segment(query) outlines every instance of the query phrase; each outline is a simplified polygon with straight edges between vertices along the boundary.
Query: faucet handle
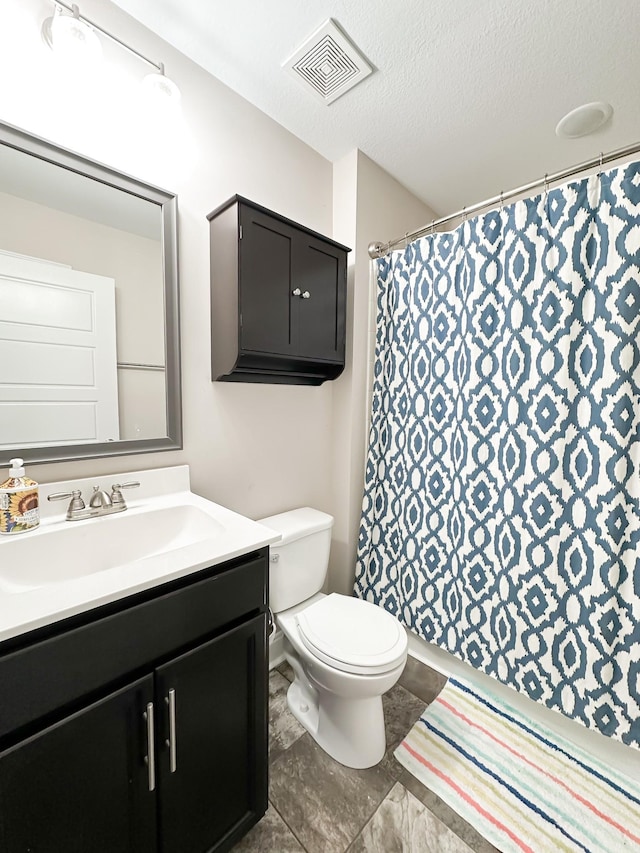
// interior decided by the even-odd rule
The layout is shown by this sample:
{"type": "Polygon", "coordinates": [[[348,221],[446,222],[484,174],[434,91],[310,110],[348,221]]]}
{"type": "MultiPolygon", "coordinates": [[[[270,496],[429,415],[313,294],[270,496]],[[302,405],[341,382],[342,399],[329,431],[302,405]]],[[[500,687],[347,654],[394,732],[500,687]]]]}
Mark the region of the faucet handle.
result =
{"type": "Polygon", "coordinates": [[[140,486],[140,481],[131,481],[123,484],[113,484],[112,486],[111,501],[114,506],[122,506],[126,508],[125,501],[121,491],[122,489],[138,487],[140,486]]]}
{"type": "Polygon", "coordinates": [[[54,501],[69,498],[74,498],[81,495],[80,490],[74,490],[74,492],[62,493],[64,492],[50,494],[47,499],[50,501],[54,501]]]}
{"type": "Polygon", "coordinates": [[[85,509],[85,504],[81,494],[81,490],[74,490],[69,493],[53,493],[48,496],[48,501],[61,500],[71,498],[67,513],[67,519],[70,520],[75,515],[85,509]]]}

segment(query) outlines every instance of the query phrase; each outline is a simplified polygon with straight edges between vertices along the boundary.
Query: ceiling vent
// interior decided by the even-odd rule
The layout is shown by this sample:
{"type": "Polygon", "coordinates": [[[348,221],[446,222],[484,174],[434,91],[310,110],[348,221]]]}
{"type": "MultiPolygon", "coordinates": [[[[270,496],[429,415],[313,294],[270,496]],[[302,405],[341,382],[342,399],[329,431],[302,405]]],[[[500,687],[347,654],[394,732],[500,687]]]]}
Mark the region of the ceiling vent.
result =
{"type": "Polygon", "coordinates": [[[329,19],[282,65],[317,98],[326,104],[330,104],[372,73],[372,68],[361,54],[341,31],[333,20],[329,19]]]}

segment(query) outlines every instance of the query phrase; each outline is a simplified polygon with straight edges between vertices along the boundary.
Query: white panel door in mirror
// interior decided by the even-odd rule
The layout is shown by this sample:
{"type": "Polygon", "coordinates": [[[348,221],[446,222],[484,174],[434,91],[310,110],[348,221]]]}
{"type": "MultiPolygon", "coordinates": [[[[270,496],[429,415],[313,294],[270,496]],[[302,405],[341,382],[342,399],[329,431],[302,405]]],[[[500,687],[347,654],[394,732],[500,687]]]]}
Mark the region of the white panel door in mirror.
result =
{"type": "Polygon", "coordinates": [[[0,252],[0,444],[22,448],[44,445],[119,440],[115,305],[115,283],[112,278],[76,271],[66,266],[0,252]]]}

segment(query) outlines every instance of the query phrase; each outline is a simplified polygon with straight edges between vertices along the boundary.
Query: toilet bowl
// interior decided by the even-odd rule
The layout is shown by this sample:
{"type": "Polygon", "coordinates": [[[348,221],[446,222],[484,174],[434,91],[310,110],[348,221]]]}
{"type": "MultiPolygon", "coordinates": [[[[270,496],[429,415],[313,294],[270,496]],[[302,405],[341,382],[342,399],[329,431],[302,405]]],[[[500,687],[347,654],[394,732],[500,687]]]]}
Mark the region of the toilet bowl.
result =
{"type": "Polygon", "coordinates": [[[295,675],[287,695],[288,706],[296,718],[326,752],[342,764],[355,768],[365,768],[378,764],[386,749],[382,695],[396,683],[406,663],[407,651],[407,633],[395,617],[373,604],[336,593],[325,595],[320,592],[327,571],[332,518],[316,510],[304,508],[262,519],[260,523],[282,533],[281,542],[271,547],[270,564],[270,606],[284,638],[284,654],[295,675]]]}
{"type": "Polygon", "coordinates": [[[384,756],[386,745],[382,695],[396,683],[405,666],[407,654],[407,634],[394,617],[374,605],[346,596],[317,594],[305,604],[275,615],[285,637],[285,656],[295,672],[295,679],[288,691],[287,699],[290,710],[324,750],[342,764],[355,768],[365,768],[377,764],[384,756]],[[369,653],[363,653],[361,640],[366,636],[373,644],[369,653]],[[350,636],[350,628],[365,631],[361,637],[355,630],[350,636]],[[350,616],[351,622],[340,621],[350,616]]]}

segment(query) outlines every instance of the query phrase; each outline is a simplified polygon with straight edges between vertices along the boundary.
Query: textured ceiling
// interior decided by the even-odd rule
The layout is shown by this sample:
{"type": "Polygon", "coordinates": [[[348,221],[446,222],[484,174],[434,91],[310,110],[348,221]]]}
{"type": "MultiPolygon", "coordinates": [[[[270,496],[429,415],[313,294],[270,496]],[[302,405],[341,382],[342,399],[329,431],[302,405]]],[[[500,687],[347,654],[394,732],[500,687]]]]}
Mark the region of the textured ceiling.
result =
{"type": "Polygon", "coordinates": [[[640,141],[640,2],[634,0],[385,0],[237,0],[230,2],[204,0],[114,0],[122,8],[333,162],[356,146],[442,215],[613,149],[640,141]],[[329,16],[335,19],[376,70],[369,78],[329,106],[320,103],[280,66],[329,16]],[[615,113],[608,125],[589,137],[565,141],[554,136],[555,123],[569,110],[596,99],[612,103],[615,113]]]}

